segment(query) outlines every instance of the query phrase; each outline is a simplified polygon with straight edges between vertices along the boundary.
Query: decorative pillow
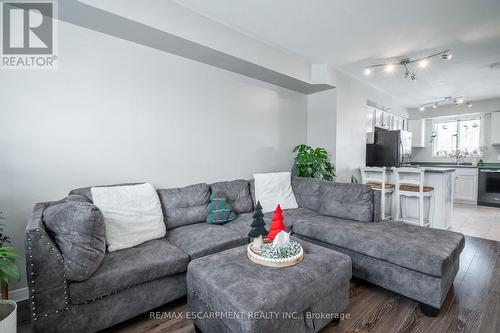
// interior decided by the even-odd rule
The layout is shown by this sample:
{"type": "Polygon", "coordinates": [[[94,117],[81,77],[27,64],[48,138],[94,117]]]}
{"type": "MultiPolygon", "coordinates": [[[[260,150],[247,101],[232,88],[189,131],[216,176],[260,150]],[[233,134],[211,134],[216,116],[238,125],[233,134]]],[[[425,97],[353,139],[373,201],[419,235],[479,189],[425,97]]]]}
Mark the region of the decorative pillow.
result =
{"type": "Polygon", "coordinates": [[[105,225],[103,216],[98,207],[89,202],[84,196],[72,195],[67,198],[51,205],[46,208],[43,213],[43,220],[47,230],[52,237],[59,248],[64,259],[64,267],[65,273],[68,279],[74,281],[82,281],[87,279],[96,271],[103,259],[106,251],[105,232],[105,225]]]}
{"type": "Polygon", "coordinates": [[[163,219],[163,215],[159,198],[157,193],[151,184],[145,183],[146,184],[110,187],[92,187],[91,192],[94,204],[102,211],[106,228],[106,241],[110,252],[135,246],[150,240],[163,237],[166,233],[166,228],[163,219]]]}
{"type": "Polygon", "coordinates": [[[237,216],[232,210],[231,204],[227,203],[226,195],[222,191],[218,191],[212,193],[210,197],[210,203],[207,208],[208,212],[207,221],[210,224],[224,224],[237,218],[237,216]]]}
{"type": "Polygon", "coordinates": [[[291,187],[291,172],[279,172],[277,173],[254,174],[255,184],[255,199],[260,202],[263,208],[263,212],[266,213],[273,211],[279,203],[282,209],[289,209],[298,208],[298,205],[291,187]]]}
{"type": "Polygon", "coordinates": [[[201,183],[180,188],[162,189],[157,190],[163,208],[164,216],[166,220],[167,229],[170,230],[178,227],[205,221],[207,217],[207,206],[209,201],[210,193],[209,187],[206,183],[201,183]]]}
{"type": "Polygon", "coordinates": [[[363,222],[373,222],[374,218],[373,191],[369,186],[360,184],[342,183],[321,181],[319,191],[319,200],[320,204],[319,209],[320,214],[351,220],[363,222]]]}

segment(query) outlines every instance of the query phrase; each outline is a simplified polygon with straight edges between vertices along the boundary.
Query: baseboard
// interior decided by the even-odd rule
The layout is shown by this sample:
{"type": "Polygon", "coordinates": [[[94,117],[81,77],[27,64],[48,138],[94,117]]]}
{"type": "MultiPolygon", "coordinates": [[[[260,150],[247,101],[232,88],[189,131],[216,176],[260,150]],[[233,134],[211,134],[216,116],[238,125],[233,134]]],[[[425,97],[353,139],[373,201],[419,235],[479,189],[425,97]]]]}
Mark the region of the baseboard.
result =
{"type": "Polygon", "coordinates": [[[28,299],[29,298],[29,294],[28,289],[26,286],[25,288],[23,288],[11,291],[8,296],[10,300],[17,302],[28,299]]]}

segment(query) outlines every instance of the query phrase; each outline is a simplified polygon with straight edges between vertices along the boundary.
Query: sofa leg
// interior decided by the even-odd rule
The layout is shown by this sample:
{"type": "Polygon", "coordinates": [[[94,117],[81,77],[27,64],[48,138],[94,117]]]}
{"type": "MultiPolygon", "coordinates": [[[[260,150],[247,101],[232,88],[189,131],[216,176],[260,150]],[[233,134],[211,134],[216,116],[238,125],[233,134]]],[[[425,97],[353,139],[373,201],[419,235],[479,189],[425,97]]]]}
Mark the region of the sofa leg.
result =
{"type": "Polygon", "coordinates": [[[193,323],[195,330],[195,332],[198,333],[202,333],[202,331],[199,327],[194,324],[193,323]]]}
{"type": "Polygon", "coordinates": [[[439,315],[440,309],[431,306],[423,303],[419,303],[419,307],[423,314],[429,317],[435,317],[439,315]]]}

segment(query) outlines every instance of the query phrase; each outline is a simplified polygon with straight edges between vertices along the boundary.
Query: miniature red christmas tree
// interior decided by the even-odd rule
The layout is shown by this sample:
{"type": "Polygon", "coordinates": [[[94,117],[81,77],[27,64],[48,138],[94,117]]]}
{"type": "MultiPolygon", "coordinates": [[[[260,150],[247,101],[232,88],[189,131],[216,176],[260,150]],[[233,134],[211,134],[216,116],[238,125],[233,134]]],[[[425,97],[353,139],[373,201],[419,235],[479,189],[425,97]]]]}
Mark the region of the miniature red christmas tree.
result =
{"type": "Polygon", "coordinates": [[[279,232],[285,230],[285,228],[284,219],[282,215],[282,211],[279,204],[278,205],[274,212],[274,216],[272,218],[272,223],[270,227],[270,230],[267,236],[268,239],[273,240],[279,232]]]}

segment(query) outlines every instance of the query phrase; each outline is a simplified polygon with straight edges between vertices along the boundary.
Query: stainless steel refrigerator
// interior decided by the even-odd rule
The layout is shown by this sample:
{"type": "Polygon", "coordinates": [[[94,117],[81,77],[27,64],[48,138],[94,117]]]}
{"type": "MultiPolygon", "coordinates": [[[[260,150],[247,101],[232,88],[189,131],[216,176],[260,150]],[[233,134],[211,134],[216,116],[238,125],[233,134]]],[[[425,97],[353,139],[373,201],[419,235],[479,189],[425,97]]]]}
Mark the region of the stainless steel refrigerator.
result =
{"type": "Polygon", "coordinates": [[[412,133],[404,130],[388,130],[377,128],[374,135],[374,144],[367,144],[366,151],[366,166],[391,167],[397,167],[406,166],[411,164],[411,145],[412,133]]]}

